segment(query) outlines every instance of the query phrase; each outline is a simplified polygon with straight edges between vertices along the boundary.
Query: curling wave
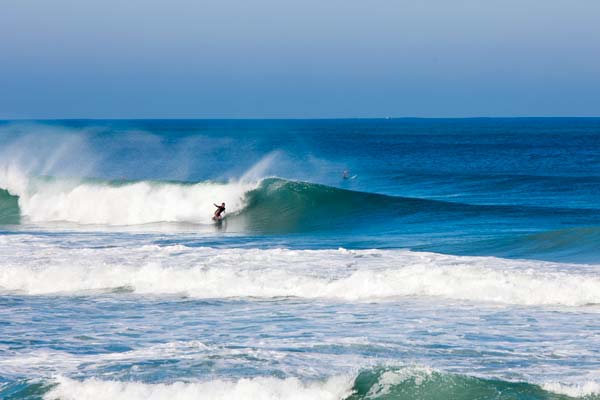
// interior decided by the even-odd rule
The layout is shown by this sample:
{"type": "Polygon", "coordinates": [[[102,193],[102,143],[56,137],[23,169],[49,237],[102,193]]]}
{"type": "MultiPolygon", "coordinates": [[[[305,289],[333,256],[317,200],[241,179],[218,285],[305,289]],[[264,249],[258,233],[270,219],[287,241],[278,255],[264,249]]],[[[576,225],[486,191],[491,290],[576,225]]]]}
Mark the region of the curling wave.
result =
{"type": "Polygon", "coordinates": [[[113,181],[57,179],[49,177],[39,178],[29,178],[14,171],[7,170],[0,174],[0,223],[14,223],[22,218],[32,222],[67,222],[86,224],[121,226],[168,222],[177,223],[210,223],[212,203],[224,201],[227,205],[228,220],[238,222],[248,229],[275,231],[303,230],[327,226],[334,222],[345,226],[368,220],[371,224],[387,220],[391,217],[405,216],[424,211],[469,211],[469,206],[429,200],[397,197],[361,192],[356,192],[317,184],[273,178],[263,179],[257,182],[233,181],[227,183],[207,182],[190,183],[159,181],[113,181]],[[378,210],[376,213],[367,213],[366,208],[378,210]]]}
{"type": "Polygon", "coordinates": [[[436,222],[442,219],[460,219],[484,215],[488,217],[501,216],[513,217],[562,215],[572,218],[586,217],[589,221],[600,220],[600,215],[592,210],[564,209],[535,207],[476,205],[353,191],[312,183],[274,178],[267,178],[252,182],[244,180],[221,183],[208,181],[193,183],[166,181],[114,181],[69,179],[46,177],[29,178],[14,169],[4,168],[0,173],[0,223],[17,223],[21,217],[32,222],[70,222],[80,224],[123,226],[166,222],[179,223],[209,223],[214,202],[225,201],[230,220],[242,222],[245,228],[267,231],[293,231],[331,227],[333,223],[342,228],[367,222],[371,225],[388,222],[396,218],[404,218],[404,222],[436,222]],[[419,219],[411,220],[416,214],[419,219]]]}

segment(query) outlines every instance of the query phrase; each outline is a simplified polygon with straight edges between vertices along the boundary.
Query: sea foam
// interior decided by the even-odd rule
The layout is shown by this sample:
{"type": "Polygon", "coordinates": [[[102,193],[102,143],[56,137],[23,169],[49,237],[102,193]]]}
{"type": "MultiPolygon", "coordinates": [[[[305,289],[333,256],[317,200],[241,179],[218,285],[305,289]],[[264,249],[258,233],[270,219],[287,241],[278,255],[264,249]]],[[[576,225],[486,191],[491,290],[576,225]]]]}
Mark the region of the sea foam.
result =
{"type": "Polygon", "coordinates": [[[242,378],[236,381],[222,380],[216,380],[205,382],[191,383],[177,382],[170,384],[148,384],[137,382],[106,381],[95,379],[79,381],[63,377],[57,379],[58,385],[44,395],[44,399],[49,400],[59,399],[63,400],[100,399],[125,400],[150,399],[155,400],[222,399],[248,399],[265,400],[276,399],[299,400],[311,399],[318,400],[337,400],[345,398],[351,394],[352,379],[348,377],[338,376],[322,382],[305,383],[296,378],[281,379],[270,377],[242,378]]]}
{"type": "Polygon", "coordinates": [[[0,249],[5,256],[0,262],[0,289],[28,295],[68,295],[99,291],[118,292],[127,291],[142,295],[183,295],[197,298],[276,297],[323,298],[343,301],[388,300],[404,296],[422,296],[481,302],[496,302],[509,304],[582,306],[589,304],[600,304],[600,279],[594,267],[545,262],[512,260],[489,257],[468,257],[414,252],[403,250],[355,250],[224,249],[150,245],[97,248],[64,248],[58,243],[37,243],[35,252],[30,251],[32,243],[17,234],[2,240],[0,249]]]}

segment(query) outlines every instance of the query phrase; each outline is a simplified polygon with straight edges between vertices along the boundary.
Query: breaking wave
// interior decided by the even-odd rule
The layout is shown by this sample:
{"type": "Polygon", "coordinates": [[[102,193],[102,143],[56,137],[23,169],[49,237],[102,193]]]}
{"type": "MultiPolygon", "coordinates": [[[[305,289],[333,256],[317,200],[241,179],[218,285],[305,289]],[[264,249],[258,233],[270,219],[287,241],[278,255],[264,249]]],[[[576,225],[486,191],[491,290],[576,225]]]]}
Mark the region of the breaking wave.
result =
{"type": "Polygon", "coordinates": [[[255,188],[256,184],[239,182],[224,184],[209,182],[190,184],[154,181],[107,181],[56,179],[48,177],[44,178],[29,178],[18,173],[7,169],[0,177],[0,214],[1,222],[21,217],[33,222],[71,222],[79,224],[114,225],[122,226],[166,222],[210,223],[211,213],[214,202],[226,202],[229,212],[236,213],[244,207],[245,193],[255,188]]]}
{"type": "Polygon", "coordinates": [[[355,224],[361,219],[372,223],[393,217],[410,215],[421,211],[458,210],[468,206],[429,200],[397,197],[363,192],[356,192],[317,184],[273,178],[267,178],[252,182],[244,181],[187,183],[163,181],[112,181],[68,179],[58,179],[50,177],[29,178],[13,170],[6,169],[0,176],[0,223],[14,223],[20,219],[35,223],[52,222],[119,226],[136,225],[167,222],[205,224],[211,222],[213,202],[226,202],[229,220],[243,222],[246,228],[273,231],[286,231],[327,225],[333,221],[355,224]],[[367,213],[366,209],[378,210],[374,213],[367,213]]]}
{"type": "Polygon", "coordinates": [[[345,301],[386,301],[405,296],[439,297],[463,301],[496,302],[508,304],[582,306],[600,303],[600,277],[595,266],[512,260],[489,257],[468,257],[395,250],[317,250],[189,248],[184,246],[156,246],[67,249],[52,245],[39,246],[34,254],[17,234],[3,239],[1,247],[6,255],[0,262],[0,287],[3,291],[31,295],[68,295],[129,292],[144,295],[181,295],[197,298],[238,298],[243,297],[276,298],[280,297],[321,298],[345,301]]]}
{"type": "Polygon", "coordinates": [[[214,231],[212,224],[213,203],[226,202],[226,231],[234,233],[284,234],[291,233],[338,232],[344,234],[357,231],[373,236],[390,233],[392,246],[466,255],[492,255],[511,258],[534,258],[558,261],[567,260],[588,263],[598,263],[597,243],[600,236],[600,210],[467,204],[354,191],[313,183],[276,178],[244,179],[226,182],[125,181],[87,180],[44,177],[30,178],[13,169],[0,169],[0,224],[38,224],[52,227],[63,225],[76,228],[145,230],[152,229],[214,231]],[[427,232],[430,239],[441,233],[453,238],[434,242],[418,238],[427,232]],[[490,240],[484,239],[486,230],[507,232],[490,240]],[[530,226],[545,226],[547,230],[528,231],[530,226]],[[455,244],[461,241],[468,244],[463,248],[455,244]]]}
{"type": "Polygon", "coordinates": [[[192,183],[169,181],[84,180],[47,177],[27,177],[14,168],[6,167],[0,170],[0,223],[15,223],[22,219],[32,222],[69,222],[80,224],[123,226],[166,222],[203,224],[211,222],[213,203],[225,201],[230,220],[244,221],[246,227],[274,231],[300,230],[327,226],[334,222],[346,226],[368,221],[371,225],[380,222],[389,222],[391,218],[410,217],[419,214],[419,222],[432,222],[442,218],[456,219],[482,215],[492,216],[497,215],[515,216],[564,214],[568,217],[580,217],[587,212],[592,219],[598,217],[593,210],[561,209],[536,207],[476,205],[353,191],[313,183],[275,178],[267,178],[250,181],[243,179],[226,183],[209,181],[192,183]]]}
{"type": "Polygon", "coordinates": [[[577,385],[566,385],[555,383],[544,383],[540,384],[481,378],[472,376],[446,373],[423,367],[387,367],[364,370],[356,375],[340,375],[321,380],[304,381],[298,378],[255,377],[236,379],[218,379],[207,381],[160,383],[147,383],[135,381],[115,381],[92,378],[79,380],[59,376],[53,380],[40,382],[22,381],[0,386],[0,395],[13,399],[75,400],[84,398],[90,400],[110,398],[114,400],[163,399],[255,399],[268,400],[272,399],[301,400],[307,399],[322,400],[353,400],[374,399],[389,400],[444,399],[466,400],[475,399],[518,400],[565,400],[577,398],[592,400],[599,398],[600,388],[593,382],[577,385]]]}

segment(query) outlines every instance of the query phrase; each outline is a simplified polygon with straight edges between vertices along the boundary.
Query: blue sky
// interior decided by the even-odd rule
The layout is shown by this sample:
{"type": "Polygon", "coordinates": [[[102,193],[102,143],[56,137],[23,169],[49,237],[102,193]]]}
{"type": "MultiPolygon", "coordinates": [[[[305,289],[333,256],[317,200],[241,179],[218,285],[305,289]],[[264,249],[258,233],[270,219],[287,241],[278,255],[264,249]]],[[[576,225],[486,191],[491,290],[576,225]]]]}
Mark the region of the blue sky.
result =
{"type": "Polygon", "coordinates": [[[0,118],[307,118],[409,116],[424,117],[499,116],[600,116],[600,0],[417,1],[261,0],[252,1],[152,0],[5,0],[0,5],[0,118]]]}

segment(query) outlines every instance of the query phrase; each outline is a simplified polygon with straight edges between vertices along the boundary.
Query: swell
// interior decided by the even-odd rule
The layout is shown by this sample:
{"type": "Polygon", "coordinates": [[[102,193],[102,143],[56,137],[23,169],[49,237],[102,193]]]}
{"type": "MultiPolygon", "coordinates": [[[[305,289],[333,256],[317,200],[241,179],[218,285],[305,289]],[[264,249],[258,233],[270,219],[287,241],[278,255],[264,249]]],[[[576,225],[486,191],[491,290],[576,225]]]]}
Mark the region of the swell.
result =
{"type": "Polygon", "coordinates": [[[403,192],[419,197],[426,195],[433,198],[443,199],[450,198],[454,201],[459,201],[474,204],[518,204],[532,206],[572,208],[599,209],[598,200],[600,193],[600,176],[570,175],[545,175],[494,173],[481,174],[460,172],[398,171],[389,178],[393,188],[401,188],[403,192]]]}
{"type": "Polygon", "coordinates": [[[552,230],[531,234],[506,237],[499,237],[492,240],[488,240],[472,243],[470,250],[463,254],[478,255],[494,254],[501,257],[512,258],[526,258],[535,255],[536,259],[558,261],[565,261],[583,263],[598,263],[600,259],[600,226],[583,226],[552,230]]]}
{"type": "Polygon", "coordinates": [[[380,367],[363,370],[356,375],[339,375],[320,380],[302,380],[298,378],[253,377],[237,379],[216,379],[209,381],[150,383],[131,381],[104,380],[93,378],[78,380],[60,376],[51,380],[39,381],[21,380],[0,386],[0,397],[13,400],[56,399],[67,400],[85,398],[91,400],[109,398],[114,400],[163,399],[209,399],[214,400],[236,398],[269,400],[274,399],[356,400],[371,399],[391,400],[444,399],[466,400],[477,399],[514,400],[538,400],[599,399],[600,386],[592,381],[581,385],[566,385],[551,382],[538,384],[534,383],[481,378],[468,375],[452,374],[421,367],[380,367]]]}
{"type": "Polygon", "coordinates": [[[474,183],[478,184],[490,182],[490,186],[498,187],[501,189],[508,189],[535,186],[545,190],[559,190],[580,189],[579,184],[588,189],[596,189],[600,182],[600,176],[594,175],[559,175],[549,174],[545,175],[525,174],[493,173],[488,173],[484,174],[478,173],[441,172],[425,171],[403,171],[400,173],[396,173],[392,179],[401,183],[432,181],[436,183],[448,183],[457,184],[464,183],[467,185],[474,183]]]}
{"type": "Polygon", "coordinates": [[[287,230],[291,227],[299,230],[323,228],[334,222],[343,226],[356,225],[361,222],[370,224],[403,222],[412,223],[445,222],[469,218],[490,219],[558,219],[563,218],[570,221],[600,222],[600,210],[557,207],[549,207],[514,205],[482,205],[379,194],[375,193],[354,191],[306,182],[292,181],[276,178],[263,179],[260,186],[247,194],[247,204],[242,214],[249,217],[259,228],[287,230]]]}

